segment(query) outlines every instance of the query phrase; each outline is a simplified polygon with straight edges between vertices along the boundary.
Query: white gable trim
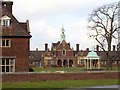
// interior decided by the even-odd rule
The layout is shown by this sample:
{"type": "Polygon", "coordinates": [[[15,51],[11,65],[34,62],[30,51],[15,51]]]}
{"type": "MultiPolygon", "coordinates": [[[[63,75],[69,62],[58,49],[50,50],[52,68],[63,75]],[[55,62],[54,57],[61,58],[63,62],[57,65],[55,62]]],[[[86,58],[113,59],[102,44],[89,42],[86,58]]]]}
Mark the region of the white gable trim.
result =
{"type": "Polygon", "coordinates": [[[11,18],[6,15],[2,17],[1,20],[10,20],[11,18]]]}

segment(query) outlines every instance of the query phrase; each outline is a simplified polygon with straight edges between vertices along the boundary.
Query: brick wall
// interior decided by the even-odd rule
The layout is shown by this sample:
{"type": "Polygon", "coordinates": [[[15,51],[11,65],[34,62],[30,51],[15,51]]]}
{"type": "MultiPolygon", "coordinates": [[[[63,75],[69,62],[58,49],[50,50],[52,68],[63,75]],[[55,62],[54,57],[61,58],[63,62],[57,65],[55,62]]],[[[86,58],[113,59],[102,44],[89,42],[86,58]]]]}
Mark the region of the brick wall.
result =
{"type": "Polygon", "coordinates": [[[8,47],[2,48],[2,56],[15,56],[16,57],[15,60],[15,72],[27,72],[29,67],[29,38],[4,38],[6,39],[10,39],[11,41],[11,47],[8,47]]]}
{"type": "Polygon", "coordinates": [[[43,81],[58,80],[84,80],[88,79],[86,80],[91,79],[118,79],[118,72],[100,72],[92,73],[88,72],[90,73],[19,73],[3,74],[2,77],[2,81],[5,82],[15,82],[30,81],[43,81]]]}

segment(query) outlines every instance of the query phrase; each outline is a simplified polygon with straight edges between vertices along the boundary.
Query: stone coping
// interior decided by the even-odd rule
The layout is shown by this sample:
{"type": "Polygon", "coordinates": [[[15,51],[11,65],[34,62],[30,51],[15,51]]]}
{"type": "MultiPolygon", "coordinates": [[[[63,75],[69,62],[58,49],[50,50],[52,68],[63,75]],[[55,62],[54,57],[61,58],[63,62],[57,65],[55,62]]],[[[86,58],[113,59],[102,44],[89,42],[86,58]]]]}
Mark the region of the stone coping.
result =
{"type": "Polygon", "coordinates": [[[77,74],[86,73],[114,73],[112,72],[117,73],[119,73],[120,71],[85,71],[77,72],[73,72],[59,71],[52,72],[48,71],[44,71],[40,72],[12,72],[0,73],[0,74],[4,75],[5,74],[43,74],[41,73],[46,74],[56,74],[54,73],[58,74],[57,73],[65,74],[74,73],[72,74],[76,73],[75,74],[79,73],[77,74]]]}

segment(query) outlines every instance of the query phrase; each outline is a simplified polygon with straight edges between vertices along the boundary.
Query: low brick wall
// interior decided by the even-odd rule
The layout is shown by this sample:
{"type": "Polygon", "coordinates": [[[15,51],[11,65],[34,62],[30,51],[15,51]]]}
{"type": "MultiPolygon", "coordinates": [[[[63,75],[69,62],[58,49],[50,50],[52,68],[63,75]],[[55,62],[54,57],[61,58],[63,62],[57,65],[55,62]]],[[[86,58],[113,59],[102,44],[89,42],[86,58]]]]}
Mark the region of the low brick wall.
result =
{"type": "Polygon", "coordinates": [[[2,81],[5,82],[17,82],[32,81],[30,82],[35,81],[43,81],[58,80],[84,80],[88,79],[86,80],[91,79],[118,79],[118,74],[120,73],[116,72],[99,72],[95,73],[95,72],[93,73],[90,72],[86,73],[15,73],[3,74],[2,77],[2,81]]]}

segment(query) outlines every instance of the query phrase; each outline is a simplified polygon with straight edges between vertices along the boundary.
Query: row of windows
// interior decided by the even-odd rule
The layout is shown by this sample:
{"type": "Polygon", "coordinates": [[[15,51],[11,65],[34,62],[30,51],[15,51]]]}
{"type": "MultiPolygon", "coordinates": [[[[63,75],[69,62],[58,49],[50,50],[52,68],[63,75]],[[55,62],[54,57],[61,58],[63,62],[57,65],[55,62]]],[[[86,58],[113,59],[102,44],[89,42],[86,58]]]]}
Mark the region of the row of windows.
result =
{"type": "Polygon", "coordinates": [[[14,72],[14,67],[12,66],[0,66],[1,73],[2,72],[14,72]]]}
{"type": "Polygon", "coordinates": [[[84,65],[84,59],[80,60],[78,60],[78,64],[83,65],[84,65]]]}
{"type": "Polygon", "coordinates": [[[10,39],[0,39],[0,47],[10,47],[11,45],[10,39]]]}
{"type": "Polygon", "coordinates": [[[15,59],[7,58],[4,58],[0,59],[0,72],[15,72],[15,59]]]}

